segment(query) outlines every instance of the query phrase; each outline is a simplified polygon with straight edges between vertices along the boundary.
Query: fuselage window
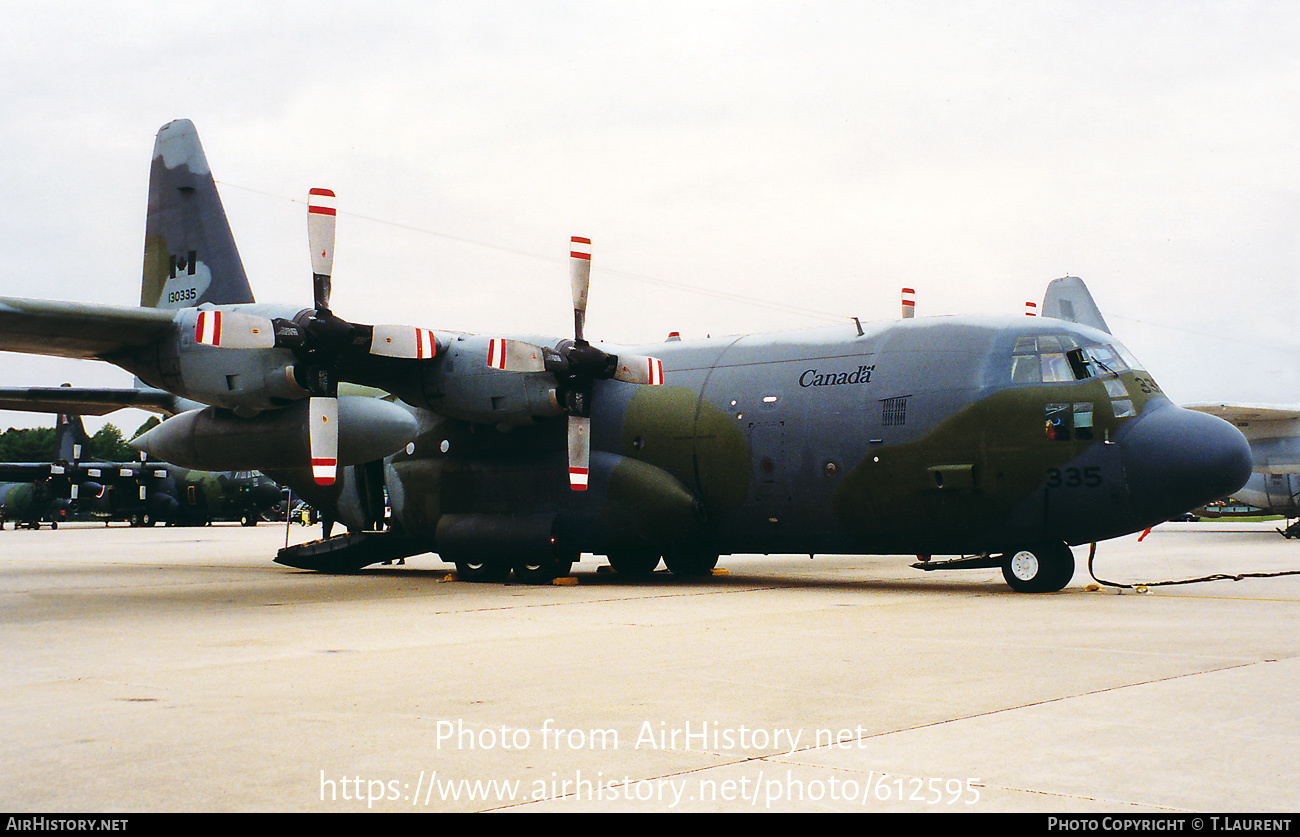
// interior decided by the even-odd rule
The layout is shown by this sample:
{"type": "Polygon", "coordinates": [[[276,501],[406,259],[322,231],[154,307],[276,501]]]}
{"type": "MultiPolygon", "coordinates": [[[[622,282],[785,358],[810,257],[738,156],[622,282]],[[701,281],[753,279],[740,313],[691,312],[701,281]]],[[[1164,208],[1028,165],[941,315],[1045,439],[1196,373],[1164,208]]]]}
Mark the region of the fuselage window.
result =
{"type": "Polygon", "coordinates": [[[1073,426],[1075,439],[1083,441],[1093,440],[1093,404],[1089,402],[1075,402],[1073,406],[1073,426]]]}
{"type": "Polygon", "coordinates": [[[1070,417],[1070,403],[1048,403],[1045,408],[1045,428],[1047,439],[1054,441],[1070,441],[1069,421],[1070,417]]]}
{"type": "Polygon", "coordinates": [[[1068,441],[1072,439],[1082,441],[1090,441],[1094,438],[1093,431],[1093,414],[1094,410],[1092,402],[1076,402],[1072,403],[1049,403],[1045,405],[1045,434],[1050,441],[1068,441]]]}

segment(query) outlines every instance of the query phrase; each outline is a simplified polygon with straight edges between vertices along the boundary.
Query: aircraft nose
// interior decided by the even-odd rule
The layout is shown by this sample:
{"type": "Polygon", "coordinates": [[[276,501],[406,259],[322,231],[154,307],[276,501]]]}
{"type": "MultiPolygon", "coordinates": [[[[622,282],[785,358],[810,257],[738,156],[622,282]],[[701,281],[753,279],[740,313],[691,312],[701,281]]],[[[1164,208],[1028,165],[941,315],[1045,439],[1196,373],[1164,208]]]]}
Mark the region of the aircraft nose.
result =
{"type": "Polygon", "coordinates": [[[268,508],[279,502],[281,499],[282,492],[279,486],[268,481],[262,481],[257,483],[253,486],[252,493],[253,501],[257,508],[268,508]]]}
{"type": "Polygon", "coordinates": [[[1251,474],[1251,455],[1248,443],[1239,430],[1219,418],[1168,404],[1142,415],[1119,442],[1130,495],[1141,516],[1152,524],[1226,496],[1242,487],[1251,474]]]}

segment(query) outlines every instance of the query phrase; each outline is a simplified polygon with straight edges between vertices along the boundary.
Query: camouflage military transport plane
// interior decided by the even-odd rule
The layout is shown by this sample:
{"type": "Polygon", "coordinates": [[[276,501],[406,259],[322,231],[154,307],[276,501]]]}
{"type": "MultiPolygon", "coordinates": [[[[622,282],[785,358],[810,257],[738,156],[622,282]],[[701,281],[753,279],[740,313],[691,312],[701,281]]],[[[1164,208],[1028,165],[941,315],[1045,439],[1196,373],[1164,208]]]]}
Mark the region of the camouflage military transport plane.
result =
{"type": "Polygon", "coordinates": [[[59,414],[56,425],[56,458],[50,463],[22,462],[0,463],[0,527],[9,520],[17,527],[38,528],[43,522],[57,528],[58,523],[75,519],[124,520],[137,526],[168,525],[202,525],[219,520],[234,520],[254,526],[263,512],[281,501],[280,487],[257,472],[211,472],[186,469],[159,462],[104,462],[83,460],[82,452],[88,450],[89,440],[79,416],[59,414]]]}
{"type": "Polygon", "coordinates": [[[313,189],[308,214],[314,281],[313,307],[291,308],[255,304],[193,126],[182,119],[159,130],[152,168],[141,308],[0,299],[0,349],[100,359],[124,367],[152,386],[210,406],[179,414],[134,441],[139,448],[188,468],[261,469],[349,528],[348,534],[282,551],[277,560],[293,566],[341,572],[402,556],[434,551],[470,579],[544,582],[567,573],[581,553],[605,555],[620,574],[648,574],[663,560],[674,574],[705,574],[729,553],[846,553],[965,557],[921,562],[922,568],[996,566],[1017,591],[1052,591],[1068,583],[1075,567],[1069,547],[1134,532],[1237,489],[1250,473],[1249,450],[1240,432],[1218,418],[1174,407],[1139,363],[1108,333],[1044,317],[947,317],[667,343],[624,350],[597,349],[583,336],[591,242],[576,237],[571,244],[574,337],[521,340],[412,327],[352,324],[329,310],[334,213],[332,192],[313,189]],[[341,394],[340,381],[379,389],[387,398],[341,394]]]}

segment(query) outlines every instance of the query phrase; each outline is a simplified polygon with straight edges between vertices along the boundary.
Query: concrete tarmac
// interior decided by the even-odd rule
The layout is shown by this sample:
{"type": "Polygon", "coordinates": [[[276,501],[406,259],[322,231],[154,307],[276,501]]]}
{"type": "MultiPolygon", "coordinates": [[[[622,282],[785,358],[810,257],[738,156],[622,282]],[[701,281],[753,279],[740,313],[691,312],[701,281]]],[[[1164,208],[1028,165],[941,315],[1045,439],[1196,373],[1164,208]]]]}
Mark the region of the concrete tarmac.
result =
{"type": "MultiPolygon", "coordinates": [[[[683,581],[664,573],[627,582],[584,560],[570,586],[478,585],[451,581],[450,567],[427,555],[348,576],[317,575],[272,564],[284,525],[164,529],[64,525],[58,531],[0,531],[0,639],[3,655],[0,808],[25,812],[277,811],[734,811],[1288,812],[1300,809],[1300,575],[1091,591],[1086,547],[1074,549],[1079,568],[1066,591],[1045,595],[1014,594],[995,570],[921,573],[906,556],[728,556],[719,563],[727,575],[683,581]]],[[[1141,543],[1133,536],[1099,545],[1094,571],[1108,581],[1127,583],[1300,570],[1300,541],[1285,541],[1269,524],[1205,523],[1160,526],[1141,543]]],[[[292,526],[295,543],[317,532],[292,526]]]]}

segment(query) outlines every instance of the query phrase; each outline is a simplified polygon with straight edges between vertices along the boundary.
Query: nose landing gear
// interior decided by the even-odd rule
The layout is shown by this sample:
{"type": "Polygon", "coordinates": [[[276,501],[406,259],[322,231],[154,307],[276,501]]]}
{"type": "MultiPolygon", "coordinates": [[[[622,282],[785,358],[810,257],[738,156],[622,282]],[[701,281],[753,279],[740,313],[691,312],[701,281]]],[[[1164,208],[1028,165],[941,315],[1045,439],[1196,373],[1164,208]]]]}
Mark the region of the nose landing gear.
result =
{"type": "Polygon", "coordinates": [[[1064,588],[1073,577],[1075,566],[1071,549],[1063,542],[1046,542],[1024,546],[1003,555],[1002,571],[1007,584],[1019,592],[1055,592],[1064,588]]]}

